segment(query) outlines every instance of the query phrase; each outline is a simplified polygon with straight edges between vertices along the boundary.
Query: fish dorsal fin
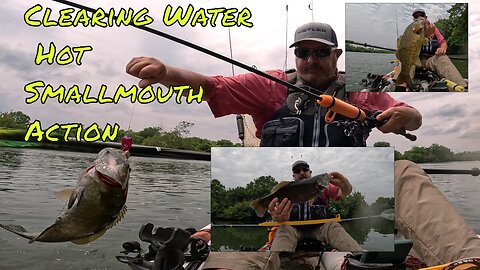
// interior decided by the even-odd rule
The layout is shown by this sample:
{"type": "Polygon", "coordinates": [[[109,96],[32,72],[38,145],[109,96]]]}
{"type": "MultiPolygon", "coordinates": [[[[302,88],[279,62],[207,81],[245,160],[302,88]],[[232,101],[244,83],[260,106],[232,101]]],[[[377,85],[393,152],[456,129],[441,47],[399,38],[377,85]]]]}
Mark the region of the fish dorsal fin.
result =
{"type": "Polygon", "coordinates": [[[62,201],[69,201],[70,198],[73,193],[74,193],[75,189],[73,188],[69,188],[67,189],[66,189],[55,192],[54,193],[57,199],[58,199],[62,201]]]}
{"type": "Polygon", "coordinates": [[[100,231],[94,234],[83,237],[76,239],[70,241],[78,245],[83,245],[91,242],[99,238],[104,235],[107,230],[107,228],[105,228],[100,231]]]}
{"type": "Polygon", "coordinates": [[[291,181],[282,181],[272,188],[272,192],[275,192],[289,184],[293,182],[291,181]]]}

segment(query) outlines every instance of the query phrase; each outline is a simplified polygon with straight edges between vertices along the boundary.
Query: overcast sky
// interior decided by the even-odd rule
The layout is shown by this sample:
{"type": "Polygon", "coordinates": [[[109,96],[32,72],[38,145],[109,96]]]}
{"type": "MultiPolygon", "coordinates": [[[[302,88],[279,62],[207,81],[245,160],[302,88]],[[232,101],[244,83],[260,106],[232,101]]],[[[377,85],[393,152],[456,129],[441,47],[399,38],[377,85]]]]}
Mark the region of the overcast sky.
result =
{"type": "MultiPolygon", "coordinates": [[[[45,104],[37,103],[27,105],[24,100],[31,95],[22,90],[25,85],[36,80],[41,80],[54,86],[77,84],[81,86],[88,84],[92,86],[92,95],[96,94],[101,84],[108,85],[107,95],[111,95],[120,83],[128,86],[138,83],[136,79],[125,73],[125,66],[134,56],[155,56],[170,64],[208,75],[231,75],[231,65],[165,39],[139,30],[127,27],[115,28],[91,28],[29,27],[23,20],[23,15],[28,8],[38,3],[53,10],[52,15],[67,6],[50,1],[24,1],[2,0],[0,4],[0,21],[2,25],[0,32],[0,112],[21,110],[32,118],[40,120],[44,127],[57,123],[82,123],[87,126],[95,122],[102,126],[108,123],[118,123],[124,129],[128,128],[133,107],[132,130],[139,131],[146,127],[157,126],[170,129],[183,120],[195,123],[190,135],[218,140],[224,138],[238,143],[235,116],[214,119],[207,104],[177,105],[173,100],[166,104],[133,105],[124,100],[115,105],[91,104],[87,105],[63,104],[50,100],[45,104]],[[85,53],[82,66],[71,65],[63,66],[43,64],[37,67],[34,63],[37,44],[41,43],[46,46],[53,41],[58,48],[88,45],[93,46],[93,52],[85,53]]],[[[231,29],[233,53],[234,58],[248,65],[255,65],[261,70],[284,68],[286,43],[292,43],[294,28],[313,19],[331,24],[336,31],[342,49],[345,36],[345,1],[314,1],[313,12],[307,7],[311,1],[229,1],[223,0],[201,1],[81,1],[92,7],[117,8],[130,6],[137,11],[146,6],[155,22],[149,26],[190,41],[225,55],[230,56],[228,29],[223,27],[166,27],[161,21],[167,4],[186,7],[191,2],[196,9],[222,7],[242,9],[246,7],[251,10],[253,28],[237,27],[231,29]],[[288,5],[288,25],[286,6],[288,5]]],[[[469,48],[470,70],[470,93],[440,94],[418,94],[394,95],[398,98],[417,108],[424,116],[423,127],[415,133],[419,139],[413,143],[394,135],[385,136],[375,131],[368,142],[371,146],[377,140],[389,140],[402,152],[415,145],[428,146],[434,143],[440,143],[456,151],[480,150],[480,142],[477,138],[480,131],[478,99],[480,95],[476,88],[480,72],[471,64],[480,61],[479,49],[472,45],[469,48]]],[[[469,9],[470,35],[469,44],[476,44],[480,38],[480,3],[472,1],[469,9]]],[[[394,25],[389,26],[378,23],[372,24],[371,17],[364,15],[363,20],[371,25],[370,29],[376,32],[385,27],[395,29],[394,25]]],[[[288,49],[288,68],[293,67],[293,51],[288,49]]],[[[345,69],[343,54],[338,65],[341,70],[345,69]]],[[[235,74],[246,72],[236,67],[235,74]]]]}
{"type": "Polygon", "coordinates": [[[218,148],[212,148],[212,156],[211,169],[212,179],[217,179],[228,188],[239,186],[244,186],[258,177],[269,175],[275,178],[278,182],[293,180],[291,167],[294,161],[301,159],[309,163],[313,175],[337,171],[343,174],[352,184],[354,191],[358,191],[365,195],[367,203],[371,203],[379,197],[393,197],[393,148],[306,148],[218,148]]]}

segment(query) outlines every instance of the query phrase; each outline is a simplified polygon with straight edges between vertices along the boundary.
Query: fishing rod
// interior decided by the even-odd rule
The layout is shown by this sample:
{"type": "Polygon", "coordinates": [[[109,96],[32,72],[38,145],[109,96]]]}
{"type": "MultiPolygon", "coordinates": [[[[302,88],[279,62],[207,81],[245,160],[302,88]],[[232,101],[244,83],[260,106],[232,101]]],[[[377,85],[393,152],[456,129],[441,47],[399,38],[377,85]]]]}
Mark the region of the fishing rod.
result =
{"type": "MultiPolygon", "coordinates": [[[[130,24],[130,26],[134,27],[167,39],[191,48],[209,55],[216,58],[232,64],[263,77],[267,78],[275,82],[287,87],[291,88],[295,90],[306,94],[317,99],[322,99],[319,95],[314,93],[309,90],[298,87],[266,73],[258,70],[252,67],[230,58],[198,45],[163,32],[143,25],[134,25],[130,24]]],[[[52,1],[88,11],[88,12],[95,13],[96,11],[95,9],[76,3],[66,0],[52,0],[52,1]]],[[[113,19],[117,20],[117,16],[113,15],[112,16],[113,19]]]]}
{"type": "MultiPolygon", "coordinates": [[[[388,51],[396,52],[397,50],[395,49],[383,47],[378,46],[374,45],[371,45],[367,43],[360,43],[353,41],[347,40],[349,41],[346,41],[347,44],[351,44],[360,45],[366,47],[368,47],[380,49],[388,51]]],[[[451,59],[456,60],[469,60],[465,58],[456,57],[452,56],[447,56],[451,59]]],[[[432,55],[420,54],[420,56],[430,56],[432,55]]]]}
{"type": "Polygon", "coordinates": [[[428,174],[468,174],[474,176],[479,176],[480,174],[480,169],[476,167],[473,168],[469,170],[446,169],[434,169],[424,168],[423,170],[428,174]]]}
{"type": "MultiPolygon", "coordinates": [[[[131,26],[162,37],[204,53],[216,58],[232,64],[258,75],[266,78],[282,85],[286,87],[308,95],[316,99],[318,104],[322,105],[322,100],[327,97],[331,106],[327,108],[332,112],[331,116],[335,115],[332,113],[338,113],[344,115],[340,112],[349,106],[350,106],[348,110],[353,110],[357,109],[359,114],[364,113],[361,109],[337,99],[328,95],[315,94],[321,92],[312,87],[299,87],[282,80],[259,70],[254,67],[249,66],[240,62],[195,44],[179,38],[160,31],[143,25],[129,25],[131,26]],[[335,104],[343,104],[338,110],[335,104]]],[[[95,13],[95,9],[79,4],[66,0],[52,0],[52,1],[88,11],[88,12],[95,13]]],[[[373,118],[369,118],[368,124],[371,128],[380,126],[384,122],[380,123],[373,118]]],[[[417,138],[414,136],[404,132],[399,134],[413,141],[417,138]]],[[[113,15],[113,19],[117,20],[117,16],[113,15]]],[[[362,121],[361,119],[352,119],[350,120],[358,120],[362,121]]],[[[363,117],[363,120],[367,119],[363,117]]],[[[343,115],[347,117],[349,116],[343,115]]]]}
{"type": "Polygon", "coordinates": [[[283,224],[298,226],[301,225],[307,225],[322,224],[333,221],[339,222],[359,220],[371,218],[379,218],[379,217],[387,219],[387,214],[379,214],[381,215],[366,216],[362,217],[358,217],[343,219],[338,215],[334,218],[328,219],[315,220],[293,221],[289,221],[280,223],[272,221],[263,222],[258,224],[212,224],[213,227],[224,228],[234,228],[239,227],[237,228],[248,227],[270,227],[279,226],[283,224]]]}
{"type": "MultiPolygon", "coordinates": [[[[363,110],[348,103],[328,95],[319,95],[323,98],[317,100],[317,103],[323,107],[330,109],[325,116],[325,120],[327,123],[331,123],[335,117],[335,114],[338,113],[344,116],[353,120],[358,120],[366,124],[367,128],[371,129],[375,127],[379,127],[383,125],[388,120],[379,121],[375,118],[382,112],[380,111],[376,111],[368,113],[368,114],[363,110]]],[[[403,136],[411,141],[415,141],[417,138],[415,135],[408,133],[404,130],[403,130],[395,134],[403,136]]]]}
{"type": "Polygon", "coordinates": [[[369,47],[374,48],[381,49],[389,51],[391,51],[395,52],[397,50],[395,49],[387,48],[374,45],[372,45],[365,43],[360,43],[353,41],[347,40],[349,41],[346,41],[347,44],[351,44],[360,45],[365,47],[369,47]]]}

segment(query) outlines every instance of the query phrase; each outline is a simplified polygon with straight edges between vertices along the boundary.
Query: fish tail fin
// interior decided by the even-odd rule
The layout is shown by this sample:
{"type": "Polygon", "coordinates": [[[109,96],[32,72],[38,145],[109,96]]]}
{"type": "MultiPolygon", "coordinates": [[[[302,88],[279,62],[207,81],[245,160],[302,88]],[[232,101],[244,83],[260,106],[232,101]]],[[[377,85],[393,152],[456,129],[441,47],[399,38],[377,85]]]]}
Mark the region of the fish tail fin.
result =
{"type": "Polygon", "coordinates": [[[407,85],[407,86],[410,90],[411,92],[413,89],[413,82],[410,76],[411,75],[407,75],[405,81],[407,85]]]}
{"type": "Polygon", "coordinates": [[[258,217],[262,217],[264,216],[267,209],[262,203],[260,199],[255,199],[257,200],[252,201],[251,206],[255,211],[255,212],[258,217]]]}
{"type": "Polygon", "coordinates": [[[29,239],[31,241],[28,243],[32,243],[33,242],[36,235],[29,233],[28,232],[26,229],[19,225],[9,224],[0,224],[0,227],[11,232],[16,234],[22,237],[29,239]]]}
{"type": "Polygon", "coordinates": [[[399,85],[399,84],[406,83],[410,90],[411,88],[412,90],[413,84],[412,79],[411,79],[409,74],[405,72],[403,72],[403,68],[396,80],[396,84],[399,85]]]}

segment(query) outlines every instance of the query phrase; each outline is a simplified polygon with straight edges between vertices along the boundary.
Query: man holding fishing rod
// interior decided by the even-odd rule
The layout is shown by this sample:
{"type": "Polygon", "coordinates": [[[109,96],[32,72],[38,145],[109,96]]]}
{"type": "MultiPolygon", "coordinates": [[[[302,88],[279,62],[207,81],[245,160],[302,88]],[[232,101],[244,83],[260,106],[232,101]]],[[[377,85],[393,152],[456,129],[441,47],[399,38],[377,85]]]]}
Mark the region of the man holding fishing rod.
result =
{"type": "MultiPolygon", "coordinates": [[[[128,63],[126,69],[127,73],[140,78],[139,86],[144,87],[150,84],[160,83],[166,86],[190,84],[195,90],[202,86],[204,90],[204,98],[208,103],[215,117],[219,117],[231,114],[251,114],[257,129],[257,137],[262,137],[262,146],[360,146],[358,137],[366,138],[369,130],[362,129],[354,135],[346,136],[352,126],[346,125],[327,124],[323,119],[326,113],[315,101],[311,94],[305,95],[304,89],[309,89],[317,95],[324,92],[346,101],[367,111],[383,111],[374,118],[379,122],[378,129],[385,133],[405,134],[405,130],[416,130],[421,126],[422,116],[416,109],[395,100],[386,93],[346,93],[344,76],[337,70],[337,61],[343,51],[339,49],[335,31],[327,24],[314,22],[303,25],[296,30],[293,44],[296,61],[296,72],[293,77],[280,70],[268,71],[270,75],[285,81],[295,82],[296,89],[253,73],[243,74],[232,77],[208,76],[167,65],[157,59],[149,57],[135,57],[128,63]],[[287,134],[277,134],[271,130],[282,130],[287,130],[293,127],[294,133],[284,141],[278,139],[287,134]],[[267,122],[266,129],[261,129],[267,122]]],[[[445,263],[461,258],[480,256],[480,241],[419,166],[407,161],[396,162],[395,171],[395,185],[396,225],[405,236],[413,240],[415,249],[423,261],[430,265],[445,263]]],[[[211,253],[204,269],[218,268],[223,269],[278,269],[278,254],[274,252],[252,253],[239,252],[227,255],[211,253]]]]}

